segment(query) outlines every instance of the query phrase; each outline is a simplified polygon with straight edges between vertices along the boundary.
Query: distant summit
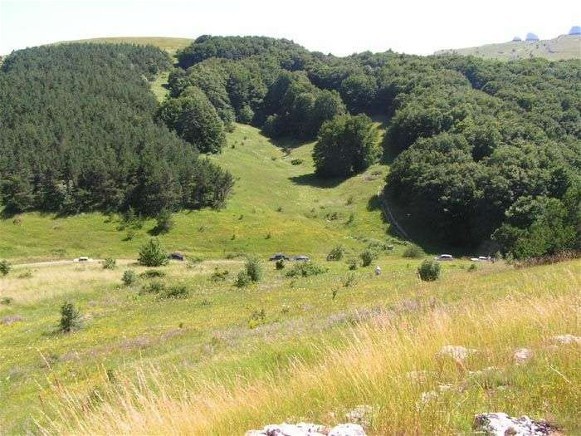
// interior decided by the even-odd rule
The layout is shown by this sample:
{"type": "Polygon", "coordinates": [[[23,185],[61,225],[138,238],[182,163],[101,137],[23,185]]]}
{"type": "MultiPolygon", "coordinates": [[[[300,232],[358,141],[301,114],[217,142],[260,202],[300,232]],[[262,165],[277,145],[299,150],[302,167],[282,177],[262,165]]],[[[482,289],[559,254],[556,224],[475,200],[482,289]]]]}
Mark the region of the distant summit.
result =
{"type": "Polygon", "coordinates": [[[529,42],[537,42],[539,41],[539,37],[536,34],[528,32],[526,36],[526,41],[529,42]]]}
{"type": "Polygon", "coordinates": [[[573,26],[570,30],[568,34],[571,35],[581,35],[581,26],[573,26]]]}

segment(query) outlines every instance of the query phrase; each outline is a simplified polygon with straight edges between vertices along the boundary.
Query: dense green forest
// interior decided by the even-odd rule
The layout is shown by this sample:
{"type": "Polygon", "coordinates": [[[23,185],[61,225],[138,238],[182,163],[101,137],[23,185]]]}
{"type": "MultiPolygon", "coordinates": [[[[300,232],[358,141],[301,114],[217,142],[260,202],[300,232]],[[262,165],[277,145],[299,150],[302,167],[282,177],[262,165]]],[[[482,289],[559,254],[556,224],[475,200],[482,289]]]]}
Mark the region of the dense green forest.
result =
{"type": "Polygon", "coordinates": [[[341,58],[307,50],[291,41],[260,37],[201,37],[177,53],[177,63],[168,76],[169,97],[157,107],[146,82],[159,71],[170,68],[168,58],[157,49],[126,46],[76,45],[30,49],[6,57],[0,77],[1,124],[0,171],[5,209],[11,212],[32,209],[68,211],[135,208],[146,214],[162,210],[222,205],[233,183],[229,174],[198,158],[198,152],[217,153],[226,145],[224,132],[236,122],[254,125],[270,138],[290,137],[300,141],[317,140],[313,153],[317,177],[349,177],[383,158],[392,165],[383,196],[426,229],[431,241],[470,248],[492,239],[504,252],[524,258],[581,248],[581,69],[577,61],[551,62],[539,59],[504,62],[457,56],[420,57],[389,52],[375,54],[367,52],[341,58]],[[371,130],[371,118],[383,121],[386,132],[381,144],[371,130]]]}
{"type": "Polygon", "coordinates": [[[0,176],[2,200],[5,214],[12,214],[29,210],[52,211],[65,214],[94,210],[121,211],[131,208],[144,215],[154,215],[163,210],[222,206],[234,182],[231,175],[205,159],[200,158],[197,144],[186,143],[157,120],[158,105],[147,83],[161,71],[170,69],[171,63],[166,53],[153,47],[140,47],[131,45],[67,44],[17,51],[5,58],[0,71],[0,176]]]}
{"type": "Polygon", "coordinates": [[[488,61],[471,57],[449,56],[424,57],[403,55],[390,52],[374,54],[368,52],[341,58],[308,51],[292,42],[261,37],[218,37],[202,36],[178,54],[178,67],[170,74],[171,99],[179,99],[194,87],[204,92],[225,124],[235,121],[256,125],[269,137],[292,137],[299,140],[319,139],[313,151],[319,177],[350,176],[377,161],[379,153],[365,141],[365,122],[348,119],[360,113],[387,120],[383,155],[393,163],[383,196],[398,204],[428,230],[431,239],[447,245],[476,246],[492,237],[504,251],[519,257],[527,257],[580,248],[581,106],[581,69],[577,61],[551,62],[539,59],[510,62],[488,61]]]}

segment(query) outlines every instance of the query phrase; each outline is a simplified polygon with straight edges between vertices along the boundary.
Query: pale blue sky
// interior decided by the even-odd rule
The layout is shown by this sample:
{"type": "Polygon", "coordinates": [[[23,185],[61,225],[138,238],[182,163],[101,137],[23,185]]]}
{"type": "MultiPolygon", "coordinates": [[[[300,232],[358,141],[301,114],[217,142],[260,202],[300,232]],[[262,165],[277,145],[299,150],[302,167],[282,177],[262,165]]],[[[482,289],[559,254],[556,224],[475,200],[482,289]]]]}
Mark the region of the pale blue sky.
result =
{"type": "Polygon", "coordinates": [[[542,39],[549,39],[568,32],[572,25],[581,25],[581,1],[565,0],[552,0],[540,3],[535,0],[485,0],[481,1],[461,0],[407,0],[387,1],[375,0],[327,1],[305,0],[273,1],[257,0],[165,0],[103,0],[0,0],[0,54],[6,54],[14,50],[59,41],[108,36],[173,36],[194,38],[202,34],[223,35],[260,35],[289,38],[309,49],[343,55],[366,50],[377,51],[392,50],[406,53],[429,54],[439,49],[466,47],[510,40],[517,35],[524,38],[527,32],[534,32],[542,39]]]}

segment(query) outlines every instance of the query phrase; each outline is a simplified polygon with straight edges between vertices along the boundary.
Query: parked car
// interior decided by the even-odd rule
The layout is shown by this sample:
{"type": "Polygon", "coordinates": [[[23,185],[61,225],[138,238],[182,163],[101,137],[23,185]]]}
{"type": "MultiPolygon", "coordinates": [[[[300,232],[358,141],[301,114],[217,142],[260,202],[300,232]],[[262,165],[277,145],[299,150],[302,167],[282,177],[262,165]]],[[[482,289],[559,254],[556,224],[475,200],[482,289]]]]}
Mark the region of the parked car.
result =
{"type": "Polygon", "coordinates": [[[177,252],[174,252],[169,255],[170,260],[171,259],[174,260],[183,261],[185,260],[185,256],[181,253],[177,252]]]}
{"type": "Polygon", "coordinates": [[[270,261],[285,260],[289,260],[291,259],[287,256],[281,253],[277,253],[275,254],[269,258],[270,261]]]}
{"type": "Polygon", "coordinates": [[[307,262],[311,259],[307,256],[303,255],[297,255],[299,256],[295,256],[294,259],[296,261],[300,261],[307,262]]]}
{"type": "Polygon", "coordinates": [[[441,254],[437,256],[436,255],[435,260],[444,261],[450,261],[454,260],[453,256],[449,254],[441,254]]]}

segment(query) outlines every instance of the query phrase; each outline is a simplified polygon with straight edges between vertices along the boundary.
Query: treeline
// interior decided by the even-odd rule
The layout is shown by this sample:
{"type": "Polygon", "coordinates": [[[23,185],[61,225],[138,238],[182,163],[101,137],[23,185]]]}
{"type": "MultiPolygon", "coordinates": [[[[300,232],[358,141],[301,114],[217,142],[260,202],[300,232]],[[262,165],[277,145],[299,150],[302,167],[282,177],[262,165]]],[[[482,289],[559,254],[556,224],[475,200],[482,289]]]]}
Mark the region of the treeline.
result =
{"type": "MultiPolygon", "coordinates": [[[[185,105],[184,98],[209,102],[215,111],[213,125],[218,118],[226,127],[234,121],[256,125],[269,137],[289,136],[302,140],[318,139],[314,153],[317,174],[323,177],[349,176],[376,162],[380,154],[370,141],[370,116],[382,116],[387,126],[383,143],[384,155],[394,159],[384,194],[422,222],[432,239],[454,245],[474,246],[493,237],[505,252],[521,257],[535,256],[565,249],[581,249],[580,201],[581,135],[581,69],[576,61],[551,62],[535,59],[512,62],[499,62],[459,56],[424,57],[401,55],[390,52],[374,54],[368,52],[341,58],[309,51],[289,41],[260,37],[217,37],[203,36],[177,54],[179,67],[170,74],[171,97],[162,105],[162,112],[185,105]]],[[[167,123],[188,141],[188,135],[173,120],[180,119],[178,108],[167,123]]],[[[220,147],[213,146],[207,151],[218,151],[220,147]]]]}
{"type": "Polygon", "coordinates": [[[64,44],[16,51],[5,58],[0,71],[0,192],[5,214],[11,214],[32,210],[48,211],[68,214],[91,210],[120,211],[131,208],[144,215],[154,215],[163,210],[173,210],[184,208],[220,207],[225,201],[234,181],[231,175],[205,159],[201,159],[195,141],[191,144],[180,139],[157,119],[159,107],[147,83],[157,74],[172,67],[167,54],[156,48],[127,45],[93,44],[64,44]]]}

